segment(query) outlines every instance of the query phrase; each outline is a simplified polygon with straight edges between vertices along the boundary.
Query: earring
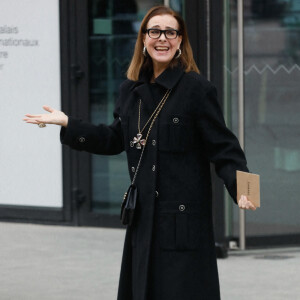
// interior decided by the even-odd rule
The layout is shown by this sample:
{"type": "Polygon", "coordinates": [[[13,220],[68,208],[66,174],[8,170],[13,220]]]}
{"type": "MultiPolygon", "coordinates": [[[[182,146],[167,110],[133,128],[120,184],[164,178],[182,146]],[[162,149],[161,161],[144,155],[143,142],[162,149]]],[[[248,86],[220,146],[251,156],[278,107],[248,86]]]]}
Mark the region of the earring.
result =
{"type": "Polygon", "coordinates": [[[181,56],[182,52],[180,48],[178,50],[177,56],[176,54],[175,59],[177,59],[181,56]]]}
{"type": "Polygon", "coordinates": [[[147,57],[147,49],[145,45],[143,48],[143,51],[142,52],[145,57],[147,57]]]}

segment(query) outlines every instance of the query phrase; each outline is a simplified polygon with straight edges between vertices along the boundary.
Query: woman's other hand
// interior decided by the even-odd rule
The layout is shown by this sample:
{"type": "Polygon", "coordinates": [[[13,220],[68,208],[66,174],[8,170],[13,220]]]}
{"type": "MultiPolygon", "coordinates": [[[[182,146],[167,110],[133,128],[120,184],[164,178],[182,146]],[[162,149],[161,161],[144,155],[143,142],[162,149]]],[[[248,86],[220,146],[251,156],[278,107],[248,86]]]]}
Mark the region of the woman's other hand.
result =
{"type": "Polygon", "coordinates": [[[239,201],[238,202],[238,206],[242,209],[247,209],[256,210],[256,208],[251,201],[249,201],[247,197],[243,195],[241,195],[241,197],[239,201]]]}
{"type": "Polygon", "coordinates": [[[49,112],[49,113],[34,115],[30,114],[26,114],[24,119],[23,119],[26,123],[37,124],[43,123],[46,124],[54,124],[59,125],[65,127],[67,127],[68,123],[68,116],[61,111],[57,110],[54,109],[49,106],[44,105],[43,108],[45,111],[49,112]]]}

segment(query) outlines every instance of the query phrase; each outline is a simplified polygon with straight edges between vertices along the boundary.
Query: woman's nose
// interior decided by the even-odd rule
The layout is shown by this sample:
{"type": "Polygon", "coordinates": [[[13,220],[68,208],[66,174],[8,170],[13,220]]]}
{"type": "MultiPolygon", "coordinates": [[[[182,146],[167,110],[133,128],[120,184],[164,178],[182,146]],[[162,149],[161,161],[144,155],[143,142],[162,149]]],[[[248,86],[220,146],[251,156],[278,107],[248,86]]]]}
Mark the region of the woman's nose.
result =
{"type": "Polygon", "coordinates": [[[162,33],[159,38],[159,41],[166,41],[166,37],[165,34],[167,33],[163,32],[162,33]]]}

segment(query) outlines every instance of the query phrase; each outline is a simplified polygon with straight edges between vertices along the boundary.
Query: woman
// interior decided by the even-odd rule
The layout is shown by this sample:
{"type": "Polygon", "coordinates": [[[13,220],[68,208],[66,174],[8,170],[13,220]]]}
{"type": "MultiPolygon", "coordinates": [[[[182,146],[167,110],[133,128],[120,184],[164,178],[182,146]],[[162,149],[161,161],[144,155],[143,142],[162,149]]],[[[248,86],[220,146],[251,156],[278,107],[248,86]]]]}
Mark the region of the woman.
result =
{"type": "MultiPolygon", "coordinates": [[[[25,122],[36,124],[57,124],[62,126],[61,142],[75,149],[100,154],[113,155],[126,150],[130,175],[133,180],[142,150],[143,156],[135,180],[139,195],[133,224],[127,227],[120,278],[118,300],[162,300],[220,299],[217,267],[214,246],[211,199],[210,161],[214,163],[217,173],[223,180],[234,201],[236,202],[236,170],[248,171],[244,154],[236,138],[226,127],[216,96],[216,90],[213,85],[200,75],[193,58],[192,53],[183,19],[169,8],[162,6],[151,8],[143,20],[137,39],[133,57],[127,73],[128,79],[121,85],[119,98],[114,113],[114,121],[110,126],[102,125],[96,126],[67,116],[62,112],[43,106],[51,114],[26,115],[25,122]]],[[[243,195],[239,202],[239,207],[247,209],[255,209],[254,205],[243,195]]]]}

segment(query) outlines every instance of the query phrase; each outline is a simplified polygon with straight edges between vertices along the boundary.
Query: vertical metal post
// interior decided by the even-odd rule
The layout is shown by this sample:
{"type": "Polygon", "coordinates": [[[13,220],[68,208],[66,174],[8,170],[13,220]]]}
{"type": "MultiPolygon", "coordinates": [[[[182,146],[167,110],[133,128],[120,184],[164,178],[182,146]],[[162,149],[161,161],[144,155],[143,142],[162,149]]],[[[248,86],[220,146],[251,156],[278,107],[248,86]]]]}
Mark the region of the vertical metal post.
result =
{"type": "MultiPolygon", "coordinates": [[[[114,79],[113,72],[113,66],[114,62],[113,51],[114,38],[115,39],[114,35],[111,35],[106,37],[106,49],[107,71],[107,83],[108,81],[107,90],[107,118],[106,122],[110,124],[113,120],[113,112],[112,114],[114,107],[114,90],[113,77],[114,79]]],[[[113,1],[109,1],[109,5],[108,16],[112,23],[113,15],[114,5],[113,1]]]]}
{"type": "MultiPolygon", "coordinates": [[[[225,66],[224,73],[224,104],[223,106],[224,110],[224,114],[226,125],[230,128],[232,128],[232,111],[231,107],[232,103],[231,96],[232,98],[231,84],[232,78],[230,73],[227,68],[230,68],[231,64],[231,25],[230,6],[231,0],[224,0],[224,25],[223,29],[224,39],[223,38],[224,60],[225,66]]],[[[225,236],[231,236],[232,234],[233,207],[233,203],[230,196],[228,192],[227,193],[224,188],[225,213],[225,236]]]]}
{"type": "MultiPolygon", "coordinates": [[[[236,0],[239,2],[237,7],[238,11],[237,16],[238,14],[238,92],[239,114],[239,140],[242,148],[244,149],[244,31],[243,18],[243,14],[244,0],[236,0]]],[[[239,209],[239,244],[241,250],[245,250],[246,246],[245,231],[245,210],[239,209]]]]}
{"type": "Polygon", "coordinates": [[[207,79],[210,80],[211,80],[211,70],[210,59],[211,61],[210,54],[210,38],[211,40],[210,33],[210,0],[207,0],[206,3],[207,22],[207,79]]]}

